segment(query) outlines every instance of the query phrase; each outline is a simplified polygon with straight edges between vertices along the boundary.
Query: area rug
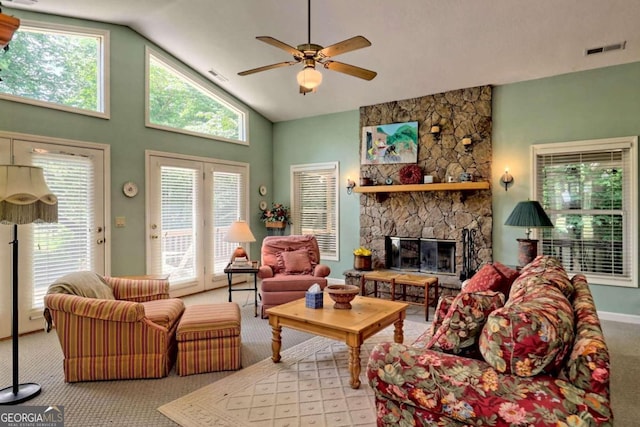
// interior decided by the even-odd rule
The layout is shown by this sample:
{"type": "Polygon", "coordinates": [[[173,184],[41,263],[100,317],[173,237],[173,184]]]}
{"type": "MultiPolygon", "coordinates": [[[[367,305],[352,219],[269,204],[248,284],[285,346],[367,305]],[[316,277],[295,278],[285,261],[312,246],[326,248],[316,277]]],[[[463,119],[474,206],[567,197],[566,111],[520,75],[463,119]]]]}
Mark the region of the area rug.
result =
{"type": "MultiPolygon", "coordinates": [[[[323,337],[314,337],[289,349],[281,350],[281,362],[276,364],[269,358],[239,371],[174,401],[161,406],[158,410],[173,421],[184,427],[215,426],[227,427],[342,426],[376,426],[376,416],[373,393],[366,380],[366,364],[373,346],[380,342],[393,341],[393,325],[367,340],[361,348],[361,385],[359,389],[352,389],[349,384],[348,357],[348,347],[343,343],[323,337]]],[[[429,324],[404,321],[404,343],[410,343],[427,329],[429,324]]]]}

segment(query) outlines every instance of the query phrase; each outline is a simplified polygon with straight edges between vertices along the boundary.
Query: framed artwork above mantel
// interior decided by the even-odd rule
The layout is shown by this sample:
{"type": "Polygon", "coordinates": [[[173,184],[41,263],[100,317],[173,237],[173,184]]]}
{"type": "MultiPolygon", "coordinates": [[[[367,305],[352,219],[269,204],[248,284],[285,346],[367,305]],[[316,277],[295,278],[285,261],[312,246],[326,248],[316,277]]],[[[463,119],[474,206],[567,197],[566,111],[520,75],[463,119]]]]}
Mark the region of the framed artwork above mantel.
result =
{"type": "Polygon", "coordinates": [[[376,164],[416,163],[418,158],[418,121],[396,123],[362,127],[361,165],[376,164]]]}

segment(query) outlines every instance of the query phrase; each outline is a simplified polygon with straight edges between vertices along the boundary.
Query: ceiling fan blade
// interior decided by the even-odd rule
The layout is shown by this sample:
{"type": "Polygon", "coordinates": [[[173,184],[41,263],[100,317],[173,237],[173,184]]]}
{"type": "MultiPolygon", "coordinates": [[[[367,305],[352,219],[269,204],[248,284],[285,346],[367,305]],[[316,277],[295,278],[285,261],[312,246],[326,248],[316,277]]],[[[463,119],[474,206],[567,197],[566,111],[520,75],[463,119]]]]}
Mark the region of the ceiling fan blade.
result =
{"type": "Polygon", "coordinates": [[[243,76],[244,76],[268,70],[297,64],[300,61],[285,61],[287,62],[283,62],[264,66],[244,71],[238,73],[238,75],[243,76]]]}
{"type": "Polygon", "coordinates": [[[356,36],[349,39],[345,40],[324,48],[319,51],[317,55],[318,57],[325,58],[336,56],[348,52],[366,47],[371,46],[371,44],[369,40],[362,36],[356,36]]]}
{"type": "Polygon", "coordinates": [[[356,77],[367,80],[371,80],[376,77],[377,73],[376,72],[359,67],[335,61],[326,61],[321,64],[326,68],[335,71],[350,75],[356,77]]]}
{"type": "Polygon", "coordinates": [[[255,38],[257,39],[285,51],[297,58],[304,58],[304,53],[297,49],[291,46],[272,37],[266,36],[259,36],[255,38]]]}

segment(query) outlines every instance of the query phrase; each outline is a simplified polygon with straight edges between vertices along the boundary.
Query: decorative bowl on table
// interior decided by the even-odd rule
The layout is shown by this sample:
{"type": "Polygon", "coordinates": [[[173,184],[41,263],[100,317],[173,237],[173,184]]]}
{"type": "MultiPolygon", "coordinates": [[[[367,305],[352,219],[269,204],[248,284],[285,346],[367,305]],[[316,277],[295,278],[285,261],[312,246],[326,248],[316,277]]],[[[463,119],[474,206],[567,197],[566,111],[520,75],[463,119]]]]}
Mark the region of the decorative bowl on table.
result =
{"type": "Polygon", "coordinates": [[[360,288],[358,286],[350,285],[329,285],[325,287],[325,290],[335,302],[334,307],[336,309],[351,309],[352,307],[350,303],[360,292],[360,288]]]}

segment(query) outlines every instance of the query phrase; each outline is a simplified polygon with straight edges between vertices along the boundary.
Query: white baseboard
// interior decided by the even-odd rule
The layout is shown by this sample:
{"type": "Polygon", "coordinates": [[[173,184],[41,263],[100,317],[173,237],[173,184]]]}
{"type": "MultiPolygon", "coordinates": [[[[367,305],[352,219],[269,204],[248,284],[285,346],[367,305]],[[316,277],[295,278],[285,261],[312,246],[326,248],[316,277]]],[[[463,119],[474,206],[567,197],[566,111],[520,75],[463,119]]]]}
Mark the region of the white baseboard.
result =
{"type": "Polygon", "coordinates": [[[640,324],[640,316],[636,315],[624,314],[612,312],[608,312],[598,311],[598,317],[602,320],[612,321],[625,323],[636,324],[640,324]]]}

